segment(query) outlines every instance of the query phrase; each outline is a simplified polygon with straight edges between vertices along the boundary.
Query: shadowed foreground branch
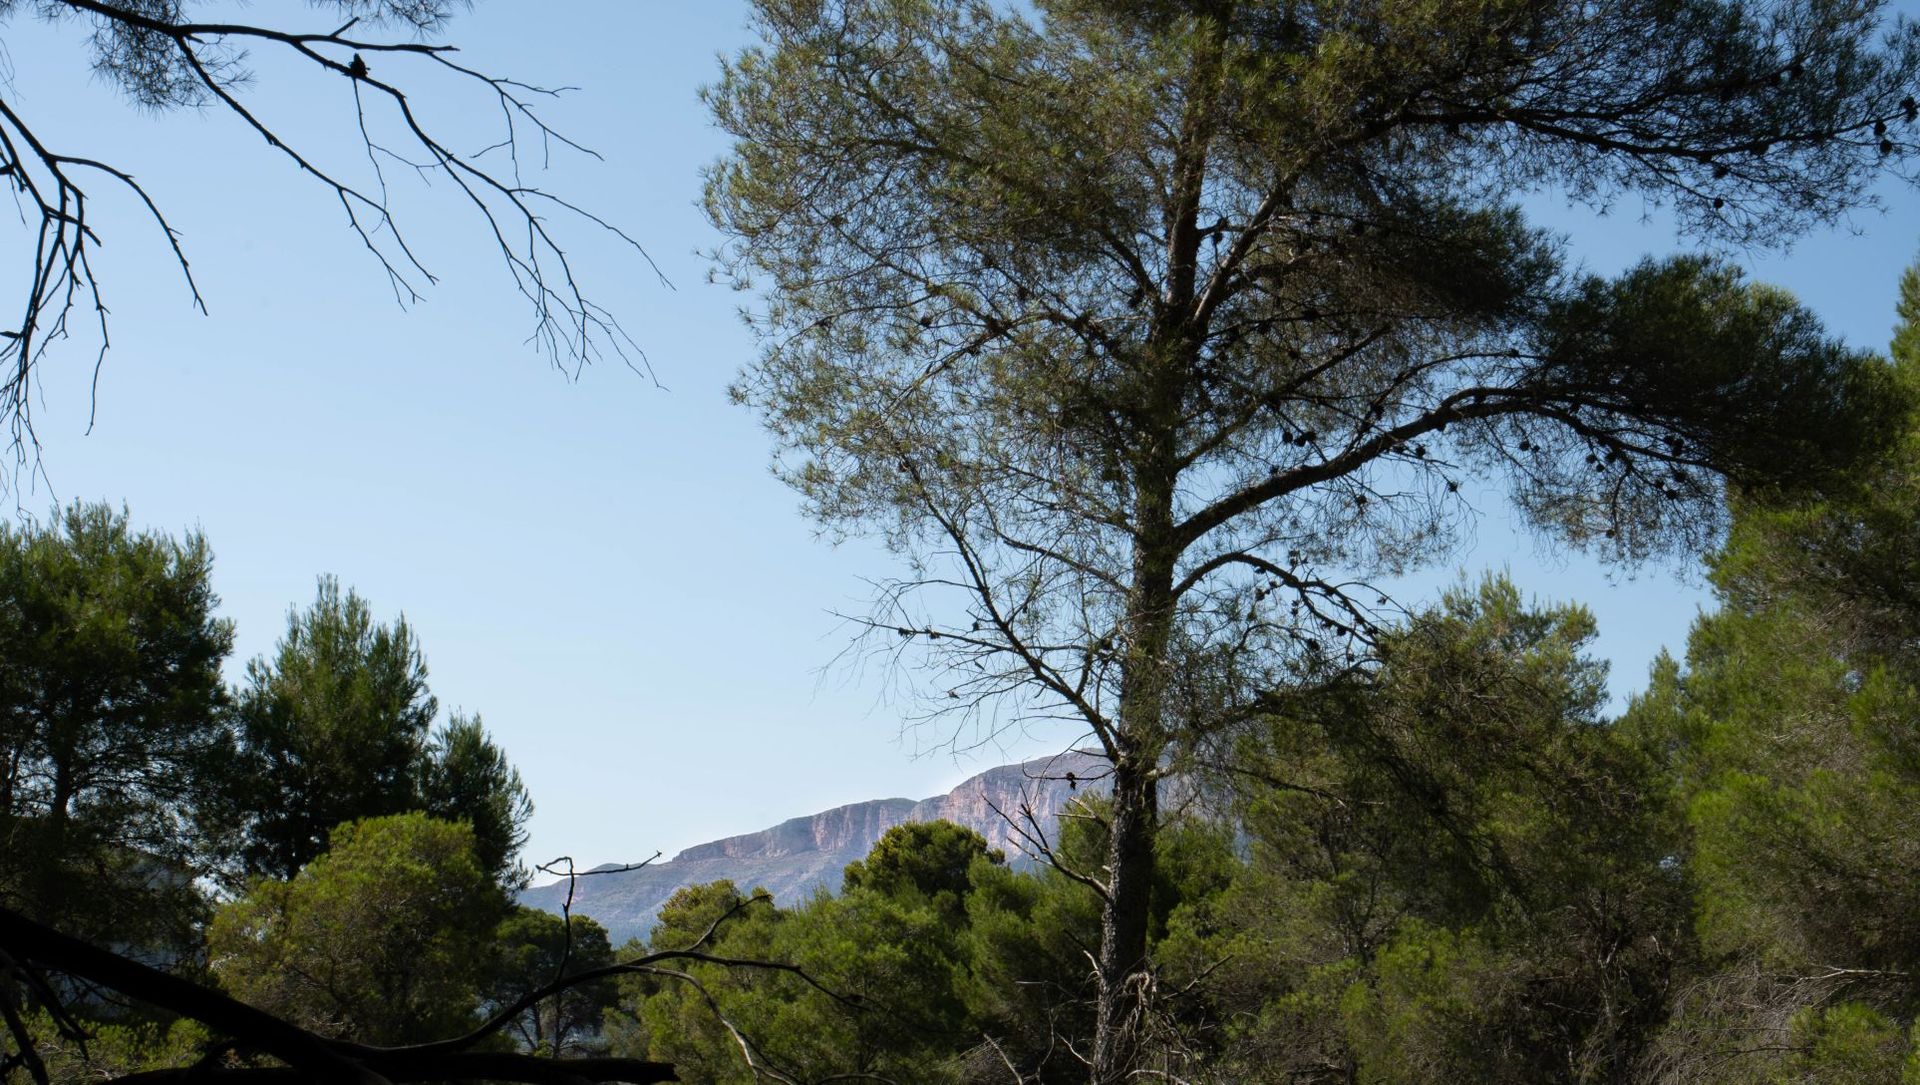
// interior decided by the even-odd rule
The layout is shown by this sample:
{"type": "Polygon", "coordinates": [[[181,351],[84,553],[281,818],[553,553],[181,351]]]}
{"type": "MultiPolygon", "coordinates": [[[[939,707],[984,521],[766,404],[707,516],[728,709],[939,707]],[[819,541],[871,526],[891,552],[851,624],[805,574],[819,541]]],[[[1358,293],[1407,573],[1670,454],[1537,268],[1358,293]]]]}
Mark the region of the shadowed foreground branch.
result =
{"type": "MultiPolygon", "coordinates": [[[[166,1011],[201,1022],[228,1039],[213,1055],[236,1049],[271,1056],[285,1066],[223,1067],[210,1064],[130,1075],[118,1080],[147,1082],[201,1080],[264,1082],[317,1080],[375,1085],[386,1082],[483,1078],[540,1085],[589,1082],[625,1082],[637,1085],[678,1080],[671,1064],[623,1058],[551,1058],[476,1049],[496,1028],[484,1028],[452,1042],[392,1047],[376,1047],[328,1039],[210,989],[66,935],[11,910],[0,908],[0,949],[12,971],[34,984],[40,970],[64,973],[166,1011]]],[[[16,1024],[10,983],[0,987],[0,1003],[6,1006],[13,1050],[0,1067],[26,1066],[37,1081],[46,1081],[29,1037],[16,1024]]]]}

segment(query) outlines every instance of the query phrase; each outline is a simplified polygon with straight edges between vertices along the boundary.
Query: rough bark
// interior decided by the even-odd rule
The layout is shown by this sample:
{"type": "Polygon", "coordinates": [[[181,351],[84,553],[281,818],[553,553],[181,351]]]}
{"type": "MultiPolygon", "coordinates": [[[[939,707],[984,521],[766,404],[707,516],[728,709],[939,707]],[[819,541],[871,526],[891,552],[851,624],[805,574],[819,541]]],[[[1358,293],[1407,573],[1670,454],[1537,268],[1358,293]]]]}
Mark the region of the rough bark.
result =
{"type": "Polygon", "coordinates": [[[1109,894],[1102,917],[1102,937],[1098,960],[1099,986],[1092,1078],[1096,1085],[1112,1085],[1127,1079],[1137,1059],[1151,978],[1146,963],[1149,911],[1154,868],[1153,847],[1157,822],[1157,780],[1154,766],[1127,756],[1114,766],[1109,857],[1109,894]]]}

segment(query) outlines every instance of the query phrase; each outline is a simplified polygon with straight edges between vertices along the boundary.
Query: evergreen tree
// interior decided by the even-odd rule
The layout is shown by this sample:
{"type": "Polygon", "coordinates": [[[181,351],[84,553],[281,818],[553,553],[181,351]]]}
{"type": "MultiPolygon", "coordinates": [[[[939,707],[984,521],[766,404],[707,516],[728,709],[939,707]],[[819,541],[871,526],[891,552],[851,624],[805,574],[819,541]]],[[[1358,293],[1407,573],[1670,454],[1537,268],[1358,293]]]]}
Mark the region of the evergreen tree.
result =
{"type": "Polygon", "coordinates": [[[304,611],[289,612],[288,626],[271,662],[259,658],[248,663],[244,686],[236,693],[236,714],[244,754],[259,789],[246,797],[250,815],[244,857],[248,871],[289,879],[325,849],[329,833],[344,822],[416,809],[417,772],[427,753],[430,727],[439,707],[427,687],[427,668],[414,632],[402,616],[389,626],[376,623],[366,600],[331,577],[322,577],[314,603],[304,611]]]}
{"type": "Polygon", "coordinates": [[[517,889],[526,883],[527,873],[518,863],[518,857],[527,840],[526,826],[534,807],[518,772],[488,735],[478,714],[455,713],[434,734],[423,762],[416,768],[420,809],[438,818],[466,821],[474,829],[477,860],[501,884],[517,889]]]}
{"type": "MultiPolygon", "coordinates": [[[[492,933],[492,956],[482,987],[482,1005],[490,1014],[549,984],[616,963],[606,930],[591,918],[577,915],[566,918],[517,905],[492,933]]],[[[549,1056],[597,1054],[601,1046],[601,1018],[614,1002],[618,989],[612,980],[603,979],[576,984],[518,1016],[509,1029],[523,1049],[549,1056]]]]}
{"type": "MultiPolygon", "coordinates": [[[[1734,527],[1711,572],[1720,607],[1694,624],[1683,664],[1663,658],[1627,722],[1664,747],[1693,832],[1687,862],[1699,886],[1700,929],[1712,966],[1689,987],[1661,1059],[1707,1080],[1893,1080],[1902,1071],[1920,1077],[1910,1037],[1920,1000],[1920,816],[1920,663],[1911,650],[1920,628],[1920,549],[1912,526],[1920,516],[1920,430],[1909,419],[1887,454],[1818,500],[1783,504],[1755,494],[1736,497],[1734,527]]],[[[1920,275],[1910,269],[1901,281],[1900,324],[1893,342],[1894,374],[1907,387],[1920,387],[1920,275]]]]}
{"type": "MultiPolygon", "coordinates": [[[[686,1082],[747,1083],[784,1074],[796,1080],[877,1079],[919,1082],[1070,1082],[1086,1073],[1071,1044],[1091,1020],[1096,999],[1087,951],[1098,939],[1098,911],[1079,880],[1051,867],[1014,870],[977,833],[942,821],[892,827],[863,859],[849,865],[840,895],[821,894],[789,910],[753,904],[726,881],[682,889],[663,908],[648,948],[656,952],[688,947],[720,921],[711,957],[624,978],[618,1007],[607,1015],[612,1051],[672,1061],[686,1082]]],[[[1224,889],[1237,867],[1228,831],[1217,825],[1181,822],[1164,835],[1151,924],[1156,945],[1224,889]]],[[[1105,848],[1098,803],[1081,805],[1054,842],[1054,853],[1066,869],[1098,860],[1105,848]]],[[[1183,1034],[1196,999],[1178,996],[1154,1002],[1156,1039],[1183,1034]]]]}
{"type": "Polygon", "coordinates": [[[219,601],[210,584],[212,552],[197,533],[178,539],[131,529],[126,511],[75,503],[46,526],[0,526],[0,903],[75,933],[148,952],[191,944],[199,899],[194,880],[208,872],[221,796],[233,777],[232,744],[222,716],[221,664],[231,649],[232,627],[213,615],[219,601]]]}
{"type": "Polygon", "coordinates": [[[1880,166],[1907,160],[1920,73],[1920,28],[1881,25],[1881,4],[1807,0],[1581,4],[1559,0],[1396,4],[1046,0],[1030,8],[961,0],[759,0],[757,25],[767,42],[731,61],[709,100],[735,151],[711,172],[707,199],[734,283],[769,287],[751,320],[765,348],[737,387],[780,441],[779,470],[832,531],[875,532],[915,558],[908,577],[884,588],[872,629],[930,657],[935,706],[966,709],[1009,694],[1024,711],[1073,719],[1111,762],[1111,851],[1102,867],[1099,1014],[1085,1049],[1099,1085],[1128,1079],[1140,1039],[1160,778],[1301,660],[1359,658],[1391,613],[1366,585],[1442,554],[1464,520],[1463,480],[1507,482],[1521,511],[1542,529],[1627,559],[1710,543],[1720,525],[1720,478],[1751,486],[1820,484],[1872,445],[1900,398],[1873,362],[1828,340],[1808,313],[1710,258],[1649,261],[1610,281],[1571,271],[1552,237],[1528,226],[1506,193],[1548,182],[1599,205],[1620,196],[1669,202],[1693,239],[1781,241],[1862,201],[1880,166]]]}
{"type": "Polygon", "coordinates": [[[474,829],[480,862],[495,879],[510,887],[525,882],[516,860],[533,806],[517,773],[487,736],[479,717],[455,713],[439,731],[432,729],[439,705],[427,686],[427,667],[417,637],[403,616],[386,625],[376,622],[366,599],[323,576],[313,605],[292,613],[273,660],[253,659],[234,701],[242,760],[251,783],[237,796],[245,821],[241,856],[245,872],[287,879],[320,853],[334,827],[354,820],[417,811],[468,823],[474,829]]]}
{"type": "Polygon", "coordinates": [[[1249,869],[1164,951],[1190,976],[1219,961],[1206,993],[1224,1037],[1212,1069],[1229,1077],[1281,1073],[1303,1082],[1629,1082],[1670,1008],[1666,992],[1691,961],[1687,886],[1669,864],[1678,847],[1677,818],[1650,756],[1603,717],[1605,665],[1586,655],[1595,628],[1584,608],[1525,605],[1511,583],[1491,579],[1452,591],[1382,639],[1377,666],[1302,679],[1268,700],[1269,716],[1238,752],[1252,778],[1240,788],[1241,815],[1251,850],[1249,869]]]}
{"type": "Polygon", "coordinates": [[[959,912],[970,888],[974,862],[1005,863],[1004,854],[990,849],[981,834],[948,821],[938,820],[897,825],[884,832],[865,858],[849,864],[843,872],[843,892],[866,890],[896,897],[911,893],[924,898],[948,914],[959,912]]]}
{"type": "Polygon", "coordinates": [[[322,1034],[385,1045],[452,1037],[475,1023],[488,940],[506,904],[474,857],[472,829],[415,813],[350,822],[333,831],[329,848],[288,880],[258,879],[245,896],[220,908],[207,935],[214,973],[234,996],[322,1034]]]}
{"type": "MultiPolygon", "coordinates": [[[[758,1046],[765,1024],[757,1013],[747,1030],[736,1029],[730,1018],[745,1002],[772,997],[778,978],[751,969],[734,972],[715,962],[668,964],[658,971],[622,977],[618,1006],[606,1014],[611,1054],[670,1061],[683,1081],[730,1085],[756,1085],[759,1077],[747,1059],[765,1060],[758,1046]]],[[[629,958],[649,949],[654,952],[690,949],[719,924],[713,946],[714,955],[770,961],[770,939],[787,917],[769,905],[752,905],[730,880],[724,880],[678,889],[662,907],[645,946],[630,944],[621,954],[629,958]]]]}

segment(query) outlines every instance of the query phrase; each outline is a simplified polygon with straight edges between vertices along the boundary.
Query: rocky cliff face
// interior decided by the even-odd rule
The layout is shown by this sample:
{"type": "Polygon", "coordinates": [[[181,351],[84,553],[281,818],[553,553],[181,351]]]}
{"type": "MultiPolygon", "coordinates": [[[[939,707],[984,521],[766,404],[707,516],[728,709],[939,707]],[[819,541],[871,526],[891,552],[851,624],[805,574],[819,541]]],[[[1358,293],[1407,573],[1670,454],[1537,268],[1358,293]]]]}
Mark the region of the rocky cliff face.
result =
{"type": "Polygon", "coordinates": [[[840,807],[809,816],[793,818],[772,828],[691,847],[674,856],[674,862],[722,859],[745,860],[774,860],[812,853],[836,853],[858,845],[860,841],[874,841],[889,828],[909,820],[917,805],[913,800],[895,798],[863,802],[840,807]]]}
{"type": "Polygon", "coordinates": [[[1018,861],[1025,852],[1015,826],[1032,831],[1025,819],[1030,815],[1052,840],[1060,813],[1072,799],[1083,792],[1096,793],[1105,790],[1100,775],[1104,764],[1084,755],[1072,754],[991,769],[967,780],[948,793],[915,803],[905,821],[947,820],[980,832],[992,846],[1005,852],[1010,860],[1018,861]]]}
{"type": "MultiPolygon", "coordinates": [[[[765,887],[782,906],[794,904],[820,889],[837,890],[845,864],[864,857],[885,830],[904,823],[945,819],[975,830],[1016,863],[1025,861],[1017,833],[1008,819],[1023,820],[1027,810],[1051,839],[1061,811],[1076,794],[1101,791],[1100,761],[1082,755],[1065,755],[991,769],[966,780],[946,794],[919,801],[896,798],[857,803],[790,820],[768,829],[690,847],[668,861],[629,871],[602,873],[577,879],[572,910],[601,922],[617,945],[632,937],[645,938],[664,902],[679,888],[726,878],[742,888],[765,887]]],[[[519,899],[527,905],[558,912],[567,898],[567,885],[560,883],[526,890],[519,899]]]]}

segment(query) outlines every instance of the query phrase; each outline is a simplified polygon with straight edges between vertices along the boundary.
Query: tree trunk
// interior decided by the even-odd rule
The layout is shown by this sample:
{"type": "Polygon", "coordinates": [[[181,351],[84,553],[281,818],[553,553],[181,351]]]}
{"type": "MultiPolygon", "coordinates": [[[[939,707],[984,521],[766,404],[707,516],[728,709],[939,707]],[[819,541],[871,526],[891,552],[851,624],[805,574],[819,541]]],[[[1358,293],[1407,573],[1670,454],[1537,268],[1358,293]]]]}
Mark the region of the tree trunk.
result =
{"type": "Polygon", "coordinates": [[[1141,1019],[1150,976],[1146,968],[1148,922],[1154,867],[1154,841],[1157,824],[1157,783],[1154,764],[1127,757],[1114,766],[1109,857],[1108,898],[1104,907],[1098,965],[1098,1003],[1092,1074],[1093,1085],[1113,1085],[1126,1080],[1137,1061],[1143,1023],[1141,1019]]]}
{"type": "MultiPolygon", "coordinates": [[[[1183,117],[1171,200],[1166,210],[1168,269],[1160,318],[1143,354],[1149,389],[1132,464],[1135,486],[1131,588],[1124,628],[1127,639],[1113,770],[1108,865],[1099,957],[1096,1029],[1091,1071],[1092,1085],[1121,1085],[1138,1067],[1153,979],[1148,963],[1148,935],[1158,821],[1157,782],[1170,737],[1165,714],[1175,617],[1174,573],[1182,552],[1175,531],[1175,498],[1182,468],[1179,457],[1185,391],[1200,361],[1205,329],[1188,323],[1195,292],[1201,236],[1197,219],[1204,183],[1212,104],[1204,98],[1188,102],[1183,117]]],[[[1195,56],[1194,86],[1207,86],[1216,56],[1211,48],[1195,56]]]]}
{"type": "Polygon", "coordinates": [[[31,875],[30,912],[47,923],[57,925],[71,922],[73,917],[67,914],[67,888],[73,857],[69,852],[70,808],[75,790],[70,750],[54,750],[56,760],[53,789],[31,861],[35,868],[31,875]]]}
{"type": "Polygon", "coordinates": [[[1120,696],[1116,757],[1113,766],[1107,878],[1097,970],[1098,988],[1091,1078],[1094,1085],[1120,1085],[1137,1066],[1151,976],[1147,967],[1148,931],[1158,823],[1157,780],[1168,741],[1164,715],[1174,614],[1173,581],[1178,549],[1172,544],[1174,495],[1178,472],[1172,460],[1172,406],[1179,401],[1174,381],[1166,381],[1158,397],[1163,419],[1159,439],[1145,442],[1136,462],[1136,539],[1126,631],[1125,669],[1120,696]]]}

